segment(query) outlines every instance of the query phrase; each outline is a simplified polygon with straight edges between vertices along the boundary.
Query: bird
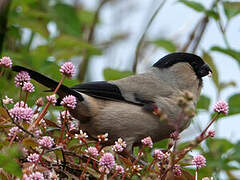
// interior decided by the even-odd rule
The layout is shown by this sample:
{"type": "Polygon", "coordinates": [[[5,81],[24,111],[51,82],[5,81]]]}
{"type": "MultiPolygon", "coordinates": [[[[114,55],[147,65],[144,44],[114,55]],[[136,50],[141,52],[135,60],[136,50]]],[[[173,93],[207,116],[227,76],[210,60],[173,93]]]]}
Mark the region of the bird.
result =
{"type": "MultiPolygon", "coordinates": [[[[142,139],[149,136],[154,143],[167,138],[176,130],[173,124],[178,124],[180,132],[187,128],[191,121],[192,117],[187,117],[180,121],[179,118],[181,116],[182,110],[178,103],[178,99],[183,96],[185,92],[189,92],[192,96],[192,101],[188,104],[191,108],[196,109],[196,105],[201,93],[203,82],[203,77],[213,74],[208,64],[200,57],[194,54],[182,52],[176,52],[164,56],[155,63],[144,73],[129,76],[118,80],[89,82],[84,83],[71,87],[61,85],[57,93],[60,100],[67,95],[72,95],[76,97],[77,101],[77,105],[75,109],[69,110],[71,115],[80,122],[80,129],[86,132],[91,139],[98,140],[98,135],[108,133],[108,141],[105,145],[113,145],[118,138],[122,138],[126,143],[128,152],[132,152],[134,146],[140,146],[142,139]],[[162,120],[154,113],[156,109],[166,114],[167,120],[162,120]]],[[[57,87],[58,82],[48,77],[30,69],[17,65],[12,67],[13,71],[19,72],[24,71],[28,72],[32,79],[53,90],[57,87]]]]}

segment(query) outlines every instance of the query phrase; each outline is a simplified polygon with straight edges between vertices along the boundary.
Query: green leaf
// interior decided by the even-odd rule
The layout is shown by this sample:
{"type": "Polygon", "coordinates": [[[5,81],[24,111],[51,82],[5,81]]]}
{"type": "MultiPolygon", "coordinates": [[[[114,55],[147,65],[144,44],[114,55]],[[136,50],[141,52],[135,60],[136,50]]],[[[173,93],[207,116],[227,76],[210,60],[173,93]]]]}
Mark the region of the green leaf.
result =
{"type": "Polygon", "coordinates": [[[236,51],[236,50],[224,48],[218,46],[214,46],[210,49],[213,51],[221,52],[222,53],[230,56],[238,61],[239,64],[240,62],[240,52],[236,51]]]}
{"type": "Polygon", "coordinates": [[[220,91],[220,87],[219,78],[218,72],[216,67],[210,54],[206,52],[203,52],[202,58],[203,58],[206,63],[210,66],[213,72],[213,74],[212,79],[214,83],[218,90],[219,91],[220,91]]]}
{"type": "Polygon", "coordinates": [[[176,46],[172,41],[164,39],[157,39],[159,40],[155,40],[151,42],[153,43],[157,46],[162,48],[169,52],[175,52],[177,50],[176,46]]]}
{"type": "Polygon", "coordinates": [[[199,12],[205,11],[205,7],[200,3],[194,1],[180,0],[178,1],[193,9],[199,12]]]}
{"type": "Polygon", "coordinates": [[[55,20],[57,24],[59,29],[63,32],[77,37],[81,37],[82,27],[81,29],[81,24],[76,11],[72,6],[66,4],[58,3],[53,7],[53,10],[52,15],[55,20]]]}
{"type": "Polygon", "coordinates": [[[206,96],[202,95],[201,95],[199,100],[197,104],[197,109],[201,109],[208,110],[209,108],[210,102],[210,98],[206,96]]]}
{"type": "Polygon", "coordinates": [[[208,16],[216,20],[219,20],[219,16],[218,12],[217,12],[213,10],[206,10],[205,12],[207,15],[208,16]]]}
{"type": "Polygon", "coordinates": [[[226,15],[228,19],[230,19],[235,16],[239,14],[240,12],[240,2],[224,2],[223,4],[225,15],[226,15]]]}
{"type": "Polygon", "coordinates": [[[207,139],[206,141],[206,145],[207,145],[209,150],[211,151],[209,152],[215,153],[219,155],[223,155],[222,154],[227,152],[234,147],[234,144],[229,141],[226,139],[215,138],[213,139],[207,139]]]}
{"type": "Polygon", "coordinates": [[[20,151],[18,147],[14,146],[12,146],[12,147],[4,149],[0,154],[0,167],[7,172],[16,176],[19,177],[22,175],[21,169],[19,164],[18,164],[16,159],[20,156],[20,151]]]}
{"type": "Polygon", "coordinates": [[[240,113],[240,94],[235,94],[228,99],[229,109],[229,113],[227,114],[232,115],[240,113]]]}
{"type": "Polygon", "coordinates": [[[107,68],[105,69],[104,70],[104,76],[105,80],[115,80],[127,77],[131,75],[133,75],[133,73],[129,71],[120,71],[115,69],[107,68]]]}

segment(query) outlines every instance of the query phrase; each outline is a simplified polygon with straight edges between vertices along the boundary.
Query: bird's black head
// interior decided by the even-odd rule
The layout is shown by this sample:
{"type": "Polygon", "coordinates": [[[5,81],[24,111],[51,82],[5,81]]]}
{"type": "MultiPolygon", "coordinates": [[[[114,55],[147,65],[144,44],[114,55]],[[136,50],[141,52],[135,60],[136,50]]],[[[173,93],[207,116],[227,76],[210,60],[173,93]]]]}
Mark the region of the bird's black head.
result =
{"type": "Polygon", "coordinates": [[[177,63],[182,62],[188,62],[192,67],[198,78],[200,79],[203,77],[212,73],[212,71],[208,64],[205,63],[202,58],[196,55],[190,53],[176,52],[178,53],[173,53],[165,56],[158,61],[152,66],[154,67],[163,68],[167,68],[177,63]]]}

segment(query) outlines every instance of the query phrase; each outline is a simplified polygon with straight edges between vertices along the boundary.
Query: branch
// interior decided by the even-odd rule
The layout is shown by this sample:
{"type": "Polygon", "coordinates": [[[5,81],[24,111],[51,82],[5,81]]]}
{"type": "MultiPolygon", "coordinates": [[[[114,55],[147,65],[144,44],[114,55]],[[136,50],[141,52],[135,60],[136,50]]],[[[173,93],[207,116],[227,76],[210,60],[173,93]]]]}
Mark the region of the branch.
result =
{"type": "Polygon", "coordinates": [[[1,56],[3,48],[4,39],[7,29],[7,18],[8,18],[7,16],[11,1],[12,0],[1,0],[0,3],[0,56],[1,56]]]}
{"type": "Polygon", "coordinates": [[[156,10],[149,21],[139,41],[136,48],[135,55],[134,63],[133,68],[133,72],[136,73],[137,66],[138,62],[139,54],[142,47],[143,41],[144,43],[145,36],[153,21],[159,12],[162,8],[166,1],[167,0],[163,0],[162,2],[156,10]]]}
{"type": "MultiPolygon", "coordinates": [[[[89,34],[87,40],[88,43],[92,43],[94,39],[94,34],[96,27],[100,12],[102,8],[107,2],[112,1],[110,0],[103,0],[99,5],[95,13],[92,25],[91,25],[89,34]]],[[[88,68],[89,60],[88,52],[86,49],[83,56],[83,59],[79,66],[79,70],[78,77],[79,81],[83,81],[88,68]]]]}

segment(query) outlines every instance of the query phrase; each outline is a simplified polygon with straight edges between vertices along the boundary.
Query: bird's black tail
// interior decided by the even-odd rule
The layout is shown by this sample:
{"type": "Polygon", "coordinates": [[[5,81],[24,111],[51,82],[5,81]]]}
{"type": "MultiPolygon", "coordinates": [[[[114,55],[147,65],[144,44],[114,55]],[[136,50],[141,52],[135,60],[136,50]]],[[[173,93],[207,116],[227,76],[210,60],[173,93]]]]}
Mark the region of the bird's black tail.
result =
{"type": "MultiPolygon", "coordinates": [[[[21,66],[16,66],[18,65],[12,67],[12,69],[13,71],[18,72],[25,71],[29,73],[30,77],[38,82],[43,85],[51,89],[52,90],[56,89],[58,82],[43,75],[37,72],[21,66]]],[[[76,91],[64,85],[61,85],[57,93],[61,98],[65,96],[70,94],[76,97],[80,101],[84,100],[83,99],[82,95],[76,91]]]]}

